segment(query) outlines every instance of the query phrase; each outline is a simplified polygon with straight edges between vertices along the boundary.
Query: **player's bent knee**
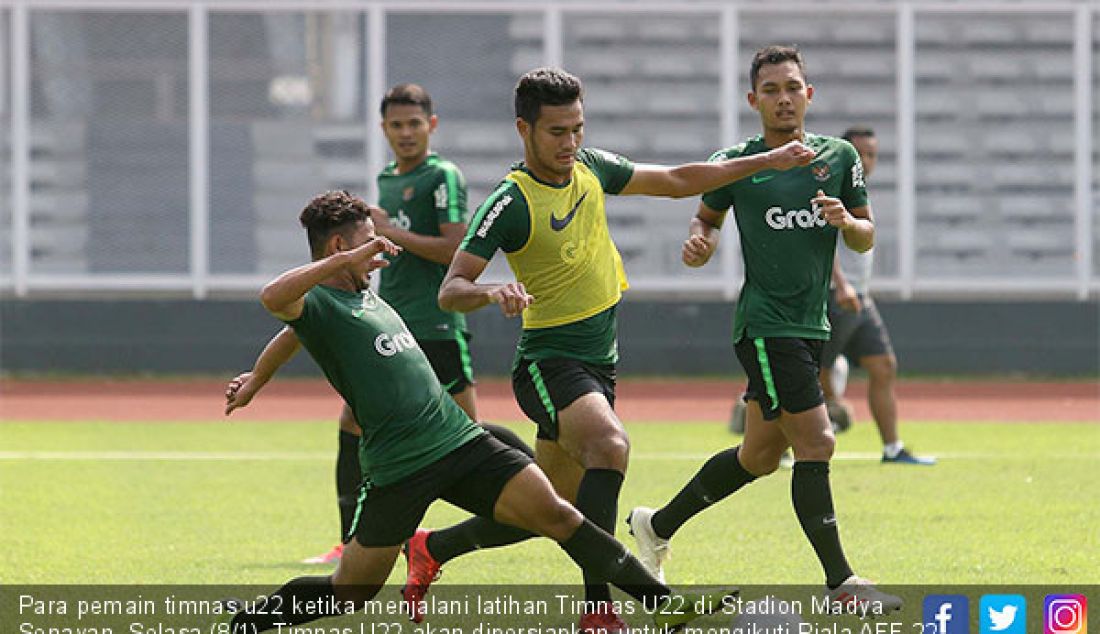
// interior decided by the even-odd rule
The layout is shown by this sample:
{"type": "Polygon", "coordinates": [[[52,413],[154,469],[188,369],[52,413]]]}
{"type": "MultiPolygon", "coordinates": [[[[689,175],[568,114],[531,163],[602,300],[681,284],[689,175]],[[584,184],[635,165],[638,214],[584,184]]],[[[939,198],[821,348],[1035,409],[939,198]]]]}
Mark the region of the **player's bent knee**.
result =
{"type": "Polygon", "coordinates": [[[586,468],[605,468],[621,470],[625,470],[629,460],[630,446],[629,440],[625,432],[620,431],[588,442],[584,449],[583,463],[586,468]]]}
{"type": "Polygon", "coordinates": [[[533,528],[534,532],[559,542],[564,541],[570,537],[584,520],[583,515],[562,498],[556,497],[554,501],[545,505],[536,516],[533,528]]]}

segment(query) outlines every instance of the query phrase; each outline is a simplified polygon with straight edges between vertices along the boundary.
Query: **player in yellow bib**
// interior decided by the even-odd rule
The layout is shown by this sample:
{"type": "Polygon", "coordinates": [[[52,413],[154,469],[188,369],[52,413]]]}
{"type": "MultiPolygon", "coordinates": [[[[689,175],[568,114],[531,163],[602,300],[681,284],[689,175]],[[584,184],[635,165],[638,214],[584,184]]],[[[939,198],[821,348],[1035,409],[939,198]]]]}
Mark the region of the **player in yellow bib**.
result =
{"type": "MultiPolygon", "coordinates": [[[[637,164],[610,152],[582,147],[584,124],[581,81],[560,69],[537,69],[522,76],[515,89],[516,127],[524,145],[524,162],[517,163],[477,212],[441,286],[439,298],[442,309],[467,312],[496,303],[506,316],[522,316],[523,328],[513,367],[513,389],[520,407],[539,426],[535,457],[558,491],[599,527],[614,533],[618,499],[628,461],[629,439],[615,412],[616,310],[627,282],[621,259],[609,233],[604,206],[605,194],[681,197],[705,192],[765,169],[783,170],[806,164],[814,154],[798,141],[755,156],[719,162],[685,164],[673,167],[637,164]],[[517,281],[504,284],[482,284],[477,281],[497,249],[504,251],[517,281]]],[[[420,600],[443,562],[474,549],[513,543],[526,537],[525,533],[476,518],[447,530],[419,533],[408,543],[409,571],[405,595],[410,602],[420,600]]],[[[581,630],[621,630],[626,626],[610,607],[606,579],[586,575],[586,599],[590,608],[581,620],[581,630]]]]}

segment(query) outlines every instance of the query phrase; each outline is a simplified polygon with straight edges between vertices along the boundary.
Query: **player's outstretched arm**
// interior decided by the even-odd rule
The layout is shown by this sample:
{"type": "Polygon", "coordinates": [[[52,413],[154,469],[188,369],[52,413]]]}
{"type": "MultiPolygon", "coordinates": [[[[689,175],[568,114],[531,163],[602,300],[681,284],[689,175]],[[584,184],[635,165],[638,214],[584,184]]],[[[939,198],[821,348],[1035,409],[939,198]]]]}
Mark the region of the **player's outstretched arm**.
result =
{"type": "Polygon", "coordinates": [[[454,254],[466,233],[468,226],[464,223],[443,223],[439,225],[440,236],[419,234],[399,227],[393,224],[384,210],[371,206],[370,213],[377,233],[388,238],[411,253],[424,259],[445,265],[449,264],[454,254]]]}
{"type": "Polygon", "coordinates": [[[512,317],[520,315],[535,299],[525,291],[523,283],[515,282],[504,284],[478,284],[477,281],[487,265],[487,260],[471,253],[459,250],[455,255],[448,271],[440,287],[438,302],[443,310],[455,312],[469,312],[491,304],[498,304],[505,316],[512,317]]]}
{"type": "Polygon", "coordinates": [[[710,208],[705,203],[700,203],[696,216],[690,221],[689,230],[689,236],[684,242],[682,248],[682,261],[689,267],[701,267],[707,263],[717,248],[719,241],[720,231],[724,217],[723,213],[710,208]]]}
{"type": "Polygon", "coordinates": [[[385,237],[376,237],[354,249],[336,252],[329,256],[295,268],[285,272],[267,284],[261,292],[261,301],[265,308],[277,318],[287,321],[296,319],[301,316],[304,304],[304,296],[314,286],[349,267],[369,264],[369,271],[389,265],[388,261],[374,258],[384,252],[395,256],[401,249],[385,237]]]}
{"type": "Polygon", "coordinates": [[[814,151],[798,141],[792,141],[780,147],[757,154],[712,162],[700,162],[688,163],[672,167],[659,165],[637,164],[631,179],[619,194],[626,195],[638,194],[677,198],[695,195],[716,189],[729,183],[768,169],[785,170],[809,164],[815,156],[814,151]]]}
{"type": "Polygon", "coordinates": [[[292,328],[286,326],[269,341],[257,359],[251,371],[242,373],[230,381],[225,391],[226,401],[225,415],[228,415],[236,409],[247,406],[262,387],[272,378],[279,368],[287,363],[300,349],[300,343],[292,328]]]}

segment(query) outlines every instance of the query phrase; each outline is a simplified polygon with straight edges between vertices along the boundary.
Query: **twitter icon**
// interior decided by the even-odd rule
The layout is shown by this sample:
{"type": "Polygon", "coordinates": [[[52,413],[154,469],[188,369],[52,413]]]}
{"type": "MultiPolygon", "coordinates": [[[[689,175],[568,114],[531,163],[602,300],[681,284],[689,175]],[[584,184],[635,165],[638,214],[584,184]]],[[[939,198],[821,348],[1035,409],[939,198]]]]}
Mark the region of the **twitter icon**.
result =
{"type": "Polygon", "coordinates": [[[980,634],[1026,634],[1026,600],[1024,596],[1012,594],[996,595],[983,595],[980,601],[979,613],[980,617],[980,634]]]}

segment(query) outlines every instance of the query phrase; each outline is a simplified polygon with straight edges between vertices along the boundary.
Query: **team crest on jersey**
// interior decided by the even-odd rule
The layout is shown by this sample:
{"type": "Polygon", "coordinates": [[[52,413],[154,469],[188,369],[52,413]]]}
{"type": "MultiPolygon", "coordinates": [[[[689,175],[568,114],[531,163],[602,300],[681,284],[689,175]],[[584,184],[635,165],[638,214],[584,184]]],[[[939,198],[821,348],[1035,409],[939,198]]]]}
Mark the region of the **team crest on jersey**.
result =
{"type": "Polygon", "coordinates": [[[831,176],[831,171],[828,163],[823,162],[812,165],[811,168],[813,174],[816,180],[820,182],[826,182],[831,176]]]}
{"type": "Polygon", "coordinates": [[[412,186],[408,186],[403,191],[403,200],[407,201],[411,200],[414,196],[415,192],[415,188],[412,186]]]}

